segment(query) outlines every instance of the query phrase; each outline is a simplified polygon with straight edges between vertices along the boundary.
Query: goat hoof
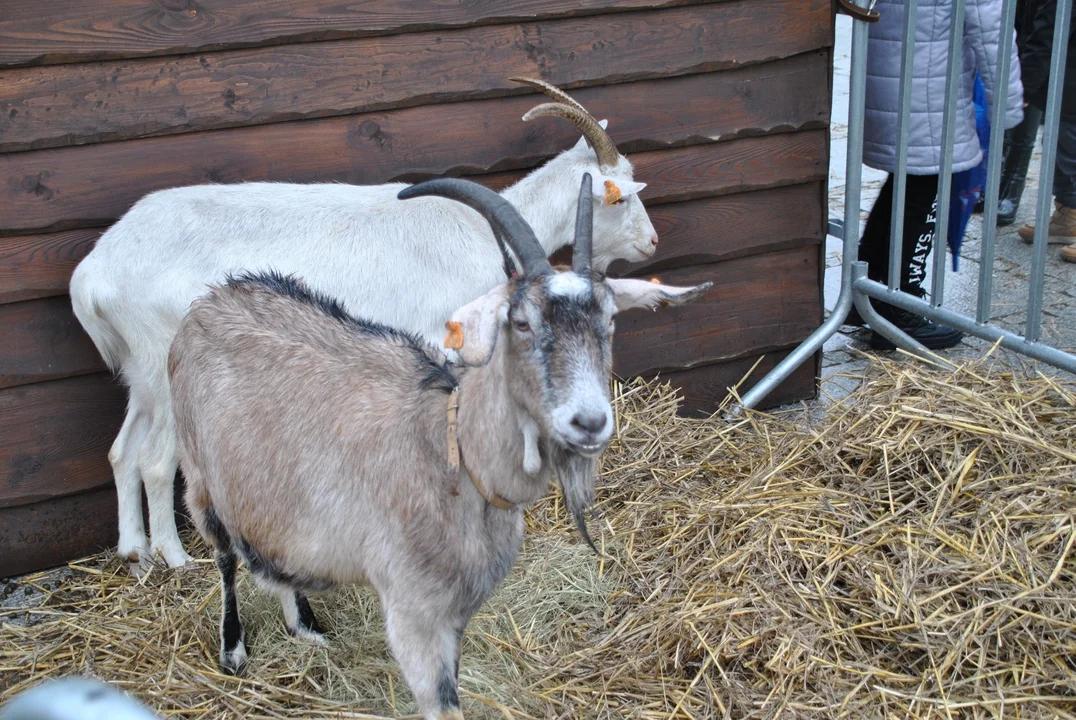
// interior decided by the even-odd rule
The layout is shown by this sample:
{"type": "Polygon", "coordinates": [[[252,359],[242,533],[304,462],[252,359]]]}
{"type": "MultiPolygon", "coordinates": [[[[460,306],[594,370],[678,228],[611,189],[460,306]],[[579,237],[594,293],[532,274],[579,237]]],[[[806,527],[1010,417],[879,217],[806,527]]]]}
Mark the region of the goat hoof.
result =
{"type": "Polygon", "coordinates": [[[236,676],[243,673],[248,657],[244,642],[240,641],[235,647],[230,650],[222,650],[220,656],[220,667],[225,674],[236,676]]]}
{"type": "Polygon", "coordinates": [[[149,556],[148,542],[144,534],[138,533],[139,536],[132,541],[126,538],[122,537],[117,547],[117,555],[129,564],[132,573],[136,573],[134,566],[141,564],[143,558],[149,556]]]}
{"type": "Polygon", "coordinates": [[[133,577],[140,581],[149,576],[153,569],[160,566],[150,554],[147,550],[141,553],[128,555],[128,567],[130,572],[133,577]]]}
{"type": "Polygon", "coordinates": [[[180,568],[194,560],[183,548],[179,541],[166,541],[152,546],[151,555],[162,559],[167,566],[171,568],[180,568]]]}
{"type": "Polygon", "coordinates": [[[327,647],[331,644],[320,629],[316,630],[300,626],[298,627],[288,627],[288,632],[290,636],[297,640],[313,644],[318,646],[327,647]]]}

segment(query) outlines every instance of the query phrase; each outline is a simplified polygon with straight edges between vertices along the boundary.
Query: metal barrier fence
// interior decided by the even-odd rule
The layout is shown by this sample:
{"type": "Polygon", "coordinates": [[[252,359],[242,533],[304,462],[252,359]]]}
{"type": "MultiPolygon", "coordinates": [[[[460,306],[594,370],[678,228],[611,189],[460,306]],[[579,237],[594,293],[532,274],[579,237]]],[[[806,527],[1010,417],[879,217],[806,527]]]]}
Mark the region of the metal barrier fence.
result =
{"type": "Polygon", "coordinates": [[[863,14],[853,14],[848,125],[846,187],[840,293],[833,312],[817,330],[742,397],[741,408],[753,408],[835,334],[854,306],[868,326],[904,350],[924,357],[930,352],[881,316],[870,305],[873,298],[946,325],[1076,374],[1076,356],[1040,342],[1046,256],[1054,169],[1072,0],[1058,0],[1055,20],[1036,217],[1026,328],[1023,336],[990,324],[991,302],[1006,92],[1014,34],[1016,0],[1004,0],[1002,36],[997,63],[998,90],[989,113],[991,132],[988,159],[977,309],[975,318],[943,308],[946,255],[958,84],[961,80],[963,32],[966,0],[953,0],[953,29],[950,33],[942,142],[942,164],[939,181],[932,284],[929,301],[900,290],[900,281],[912,73],[918,0],[906,0],[899,90],[901,102],[897,131],[898,141],[894,183],[888,285],[867,278],[867,263],[858,260],[868,26],[863,14]]]}

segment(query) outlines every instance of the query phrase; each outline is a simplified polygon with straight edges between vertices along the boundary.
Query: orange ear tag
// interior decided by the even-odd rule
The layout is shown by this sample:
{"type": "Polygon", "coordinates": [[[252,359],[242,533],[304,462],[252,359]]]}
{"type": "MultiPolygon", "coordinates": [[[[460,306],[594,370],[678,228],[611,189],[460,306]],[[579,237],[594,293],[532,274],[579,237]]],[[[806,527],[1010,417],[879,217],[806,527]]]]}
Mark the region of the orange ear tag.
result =
{"type": "Polygon", "coordinates": [[[619,203],[622,199],[622,195],[620,189],[610,180],[604,180],[605,194],[604,202],[608,205],[613,205],[619,203]]]}
{"type": "Polygon", "coordinates": [[[659,278],[655,277],[653,277],[648,281],[654,284],[658,284],[658,285],[662,284],[659,278]]]}
{"type": "Polygon", "coordinates": [[[463,347],[464,340],[462,326],[459,322],[453,321],[448,321],[445,326],[448,333],[445,338],[444,343],[445,348],[457,350],[463,347]]]}

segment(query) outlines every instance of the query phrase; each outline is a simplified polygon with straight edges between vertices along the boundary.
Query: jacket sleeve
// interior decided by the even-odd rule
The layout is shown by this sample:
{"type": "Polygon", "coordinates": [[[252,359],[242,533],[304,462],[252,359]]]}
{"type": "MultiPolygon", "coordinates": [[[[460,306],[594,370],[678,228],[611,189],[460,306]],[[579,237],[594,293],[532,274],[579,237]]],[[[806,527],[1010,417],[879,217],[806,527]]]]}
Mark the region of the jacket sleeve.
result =
{"type": "Polygon", "coordinates": [[[1057,5],[1056,0],[1043,0],[1038,2],[1034,15],[1022,44],[1021,58],[1026,97],[1038,105],[1044,105],[1047,92],[1047,86],[1049,79],[1049,66],[1052,49],[1053,35],[1057,5]]]}
{"type": "Polygon", "coordinates": [[[967,0],[964,29],[964,41],[975,57],[976,67],[983,81],[988,103],[992,107],[998,92],[1006,108],[1005,129],[1015,127],[1023,118],[1023,106],[1024,90],[1021,78],[1021,67],[1015,43],[1011,47],[1010,75],[1005,79],[997,78],[997,63],[1001,44],[1002,0],[967,0]]]}

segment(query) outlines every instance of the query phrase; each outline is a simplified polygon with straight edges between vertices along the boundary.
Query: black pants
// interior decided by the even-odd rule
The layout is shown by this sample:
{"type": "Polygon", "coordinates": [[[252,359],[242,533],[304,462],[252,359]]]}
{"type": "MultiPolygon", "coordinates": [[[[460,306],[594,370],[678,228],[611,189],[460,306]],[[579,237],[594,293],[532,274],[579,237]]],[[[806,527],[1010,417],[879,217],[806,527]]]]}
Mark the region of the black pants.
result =
{"type": "Polygon", "coordinates": [[[1056,201],[1066,208],[1076,208],[1076,123],[1069,119],[1062,117],[1060,121],[1053,186],[1053,191],[1056,201]]]}
{"type": "MultiPolygon", "coordinates": [[[[902,265],[900,279],[900,289],[920,297],[925,293],[922,289],[927,261],[934,243],[937,202],[938,175],[918,176],[907,176],[902,247],[902,265]]],[[[888,282],[889,264],[889,240],[891,216],[893,204],[893,175],[890,173],[870,213],[859,246],[858,259],[868,263],[868,278],[884,283],[888,282]]]]}

